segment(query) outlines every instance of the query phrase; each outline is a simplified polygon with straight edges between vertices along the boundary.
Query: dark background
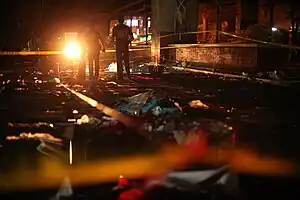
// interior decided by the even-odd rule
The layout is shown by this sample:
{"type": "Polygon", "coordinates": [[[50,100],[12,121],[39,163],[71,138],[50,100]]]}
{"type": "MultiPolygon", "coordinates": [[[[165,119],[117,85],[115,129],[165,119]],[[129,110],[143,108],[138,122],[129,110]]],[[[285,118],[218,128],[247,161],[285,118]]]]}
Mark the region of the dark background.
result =
{"type": "Polygon", "coordinates": [[[14,0],[1,0],[0,3],[0,44],[3,44],[3,40],[15,40],[17,36],[19,39],[20,35],[23,39],[30,37],[31,32],[35,32],[40,33],[44,32],[56,23],[60,22],[75,15],[83,18],[90,13],[109,13],[113,11],[113,10],[133,1],[134,0],[63,0],[59,1],[43,0],[28,0],[24,1],[14,0]],[[18,21],[21,26],[18,29],[18,21]]]}

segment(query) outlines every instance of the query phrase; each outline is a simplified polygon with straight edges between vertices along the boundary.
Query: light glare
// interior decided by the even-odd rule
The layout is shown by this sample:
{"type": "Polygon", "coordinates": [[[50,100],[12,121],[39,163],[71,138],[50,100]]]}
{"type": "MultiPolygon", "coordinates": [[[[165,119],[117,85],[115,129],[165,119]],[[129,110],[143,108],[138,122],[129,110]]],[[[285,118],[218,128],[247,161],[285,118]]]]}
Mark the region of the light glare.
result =
{"type": "Polygon", "coordinates": [[[71,43],[67,45],[65,49],[65,54],[68,58],[75,59],[80,58],[81,52],[81,48],[79,44],[75,43],[71,43]]]}

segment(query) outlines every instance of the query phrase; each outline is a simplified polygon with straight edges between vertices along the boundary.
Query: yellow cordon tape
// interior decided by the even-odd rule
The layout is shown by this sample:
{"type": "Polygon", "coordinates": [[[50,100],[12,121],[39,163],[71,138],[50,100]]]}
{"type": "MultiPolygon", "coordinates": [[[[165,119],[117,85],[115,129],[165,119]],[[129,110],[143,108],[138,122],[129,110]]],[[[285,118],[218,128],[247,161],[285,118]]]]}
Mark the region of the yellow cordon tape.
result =
{"type": "Polygon", "coordinates": [[[195,69],[186,67],[182,67],[172,66],[171,68],[175,69],[176,70],[190,72],[196,73],[200,73],[208,75],[220,76],[229,78],[244,79],[251,79],[259,82],[266,83],[274,85],[277,85],[286,86],[293,83],[300,83],[300,81],[296,80],[286,80],[288,81],[282,80],[273,80],[261,78],[254,77],[250,77],[245,75],[232,74],[228,73],[217,72],[211,71],[204,69],[195,69]]]}
{"type": "MultiPolygon", "coordinates": [[[[218,47],[219,45],[231,47],[248,47],[253,44],[248,44],[226,43],[220,43],[218,44],[190,44],[174,45],[170,45],[167,47],[162,47],[159,49],[175,49],[179,48],[196,47],[218,47]]],[[[219,33],[225,35],[247,41],[260,44],[267,45],[284,48],[295,49],[300,50],[300,47],[292,45],[280,44],[279,43],[267,42],[259,40],[248,38],[227,32],[219,31],[219,33]]],[[[61,55],[65,53],[62,51],[0,51],[0,55],[25,55],[23,56],[30,55],[61,55]]],[[[165,38],[170,37],[176,35],[189,35],[194,34],[209,33],[213,33],[213,34],[217,31],[213,30],[215,31],[201,31],[193,32],[175,33],[161,36],[158,38],[165,38]]],[[[143,51],[147,50],[151,48],[153,49],[153,47],[144,45],[140,48],[133,48],[128,51],[143,51]]],[[[107,50],[104,52],[109,53],[113,53],[116,51],[114,50],[107,50]]],[[[138,42],[137,44],[141,43],[145,43],[143,42],[138,42]]]]}
{"type": "MultiPolygon", "coordinates": [[[[10,56],[19,55],[23,56],[34,55],[38,55],[36,56],[43,55],[63,55],[64,53],[64,51],[0,51],[0,55],[12,55],[10,56]]],[[[128,51],[145,51],[149,49],[151,47],[142,47],[144,48],[131,49],[128,51]]],[[[105,50],[105,53],[113,53],[116,51],[114,50],[105,50]]]]}
{"type": "MultiPolygon", "coordinates": [[[[174,45],[170,45],[167,47],[162,47],[159,49],[174,49],[192,47],[217,47],[221,45],[223,46],[234,47],[249,47],[254,44],[250,44],[228,43],[220,43],[218,44],[190,44],[174,45]]],[[[267,42],[259,40],[244,37],[240,36],[234,34],[221,31],[219,31],[219,33],[225,35],[247,41],[260,44],[278,47],[283,48],[295,49],[300,50],[300,47],[292,45],[288,45],[270,42],[267,42]]],[[[24,56],[33,55],[63,55],[65,51],[0,51],[0,55],[20,55],[24,56]]],[[[177,33],[166,35],[161,36],[158,38],[165,38],[170,37],[176,35],[188,35],[193,34],[210,33],[214,33],[217,31],[200,31],[196,32],[191,32],[177,33]]],[[[132,51],[130,52],[138,51],[143,51],[151,49],[156,49],[150,46],[143,45],[143,47],[139,48],[133,48],[128,51],[132,51]]],[[[116,51],[114,50],[106,50],[105,53],[113,53],[116,51]]]]}
{"type": "Polygon", "coordinates": [[[0,51],[0,55],[20,55],[24,56],[33,55],[61,55],[65,53],[62,51],[0,51]]]}

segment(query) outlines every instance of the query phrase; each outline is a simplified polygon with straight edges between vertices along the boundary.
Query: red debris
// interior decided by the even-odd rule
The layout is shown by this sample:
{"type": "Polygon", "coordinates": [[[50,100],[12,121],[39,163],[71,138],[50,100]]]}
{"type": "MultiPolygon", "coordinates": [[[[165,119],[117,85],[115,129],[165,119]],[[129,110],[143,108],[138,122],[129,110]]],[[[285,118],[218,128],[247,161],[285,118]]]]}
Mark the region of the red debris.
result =
{"type": "Polygon", "coordinates": [[[136,200],[140,199],[143,195],[143,191],[139,189],[134,188],[129,190],[128,190],[120,194],[119,199],[120,200],[136,200]]]}

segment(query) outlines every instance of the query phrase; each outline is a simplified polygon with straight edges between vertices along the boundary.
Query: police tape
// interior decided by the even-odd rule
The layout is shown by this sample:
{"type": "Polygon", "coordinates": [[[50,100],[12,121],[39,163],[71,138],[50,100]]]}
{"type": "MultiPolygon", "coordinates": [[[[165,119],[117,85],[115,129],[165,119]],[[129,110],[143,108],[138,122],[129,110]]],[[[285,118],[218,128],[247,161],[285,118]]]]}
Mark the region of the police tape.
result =
{"type": "MultiPolygon", "coordinates": [[[[271,42],[268,42],[260,40],[250,38],[223,31],[217,31],[219,32],[220,35],[224,35],[232,37],[238,39],[258,44],[283,48],[293,49],[300,50],[300,47],[298,46],[287,44],[283,44],[271,42]]],[[[169,49],[178,48],[197,47],[216,47],[220,46],[233,47],[251,47],[248,45],[252,45],[254,44],[236,43],[230,42],[232,43],[221,43],[215,44],[211,43],[201,44],[182,44],[170,45],[167,47],[163,47],[159,49],[169,49]]],[[[212,31],[202,31],[190,32],[176,33],[160,36],[157,38],[165,38],[175,36],[180,36],[197,34],[210,33],[213,35],[217,33],[216,29],[212,31]]]]}
{"type": "MultiPolygon", "coordinates": [[[[22,56],[29,56],[31,55],[38,56],[57,55],[63,55],[66,53],[63,51],[0,51],[0,55],[13,56],[19,55],[22,56]]],[[[144,48],[139,48],[129,49],[130,52],[135,51],[146,51],[150,49],[150,47],[142,47],[144,48]]],[[[113,50],[105,50],[104,54],[105,53],[114,53],[117,51],[113,50]]]]}
{"type": "Polygon", "coordinates": [[[0,51],[0,55],[12,55],[10,56],[19,55],[25,56],[32,55],[61,55],[65,53],[62,51],[0,51]]]}
{"type": "Polygon", "coordinates": [[[278,47],[282,48],[295,49],[300,50],[300,47],[298,46],[287,44],[283,44],[271,42],[262,41],[262,40],[253,39],[241,36],[239,36],[235,34],[225,32],[221,31],[220,32],[221,34],[233,37],[239,39],[255,43],[257,43],[265,45],[278,47]]]}
{"type": "MultiPolygon", "coordinates": [[[[194,44],[175,44],[164,47],[159,47],[143,45],[143,47],[137,48],[130,48],[129,50],[130,52],[141,51],[146,51],[150,49],[152,50],[161,49],[159,50],[174,49],[186,48],[195,47],[220,47],[218,46],[227,47],[254,47],[253,44],[254,43],[270,46],[292,49],[300,50],[300,47],[294,45],[290,45],[264,41],[245,37],[230,33],[222,31],[219,31],[219,33],[228,36],[246,41],[251,42],[252,42],[252,44],[246,43],[232,43],[232,42],[213,44],[214,43],[198,44],[200,43],[194,44]]],[[[24,56],[35,55],[63,55],[65,51],[0,51],[0,55],[13,55],[11,56],[18,55],[24,56]]],[[[217,32],[215,31],[197,31],[195,32],[190,32],[176,33],[160,36],[158,37],[159,39],[164,38],[175,36],[196,34],[211,33],[215,34],[217,32]]],[[[107,49],[109,50],[105,50],[105,53],[115,53],[115,50],[111,49],[107,49]]]]}
{"type": "MultiPolygon", "coordinates": [[[[194,47],[221,47],[219,46],[226,47],[257,47],[253,45],[256,44],[261,44],[265,46],[271,46],[283,48],[300,50],[300,47],[298,46],[287,44],[283,44],[271,42],[268,42],[260,40],[250,38],[223,31],[218,31],[219,33],[220,35],[224,35],[249,42],[252,42],[250,43],[238,43],[234,42],[220,43],[205,43],[199,44],[201,43],[193,44],[175,44],[169,45],[166,47],[160,47],[159,49],[163,50],[166,49],[176,49],[194,47]]],[[[164,35],[158,37],[159,39],[171,37],[176,36],[180,36],[198,34],[209,33],[213,35],[217,32],[216,30],[212,31],[202,31],[190,32],[176,33],[164,35]]],[[[156,49],[155,47],[151,47],[151,49],[156,49]]]]}
{"type": "MultiPolygon", "coordinates": [[[[165,47],[156,48],[154,47],[146,47],[129,49],[130,52],[145,51],[149,51],[155,49],[153,50],[160,49],[162,50],[171,49],[187,48],[194,47],[217,47],[220,45],[231,47],[249,47],[249,44],[237,44],[224,43],[220,44],[200,44],[172,45],[165,47]]],[[[58,55],[63,55],[66,53],[63,51],[0,51],[0,57],[1,55],[10,56],[39,56],[58,55]]],[[[117,51],[115,50],[104,50],[106,51],[102,53],[114,53],[117,51]]]]}
{"type": "MultiPolygon", "coordinates": [[[[39,56],[58,55],[63,55],[66,53],[63,51],[0,51],[0,56],[4,56],[2,55],[9,56],[39,56]]],[[[187,48],[192,47],[216,47],[220,44],[188,44],[186,45],[171,45],[167,47],[156,48],[154,47],[147,47],[139,48],[129,49],[130,52],[144,51],[148,51],[151,49],[159,49],[163,50],[170,49],[187,48]]],[[[236,47],[250,47],[246,45],[248,44],[242,44],[238,45],[233,45],[236,47]]],[[[114,53],[117,51],[115,50],[104,50],[106,51],[102,53],[114,53]]],[[[233,46],[229,43],[225,43],[221,45],[233,46]]]]}

